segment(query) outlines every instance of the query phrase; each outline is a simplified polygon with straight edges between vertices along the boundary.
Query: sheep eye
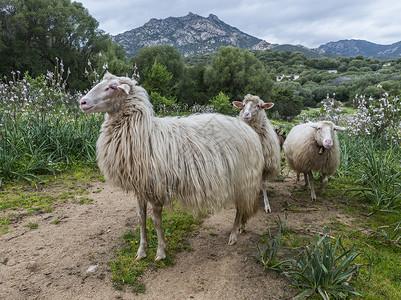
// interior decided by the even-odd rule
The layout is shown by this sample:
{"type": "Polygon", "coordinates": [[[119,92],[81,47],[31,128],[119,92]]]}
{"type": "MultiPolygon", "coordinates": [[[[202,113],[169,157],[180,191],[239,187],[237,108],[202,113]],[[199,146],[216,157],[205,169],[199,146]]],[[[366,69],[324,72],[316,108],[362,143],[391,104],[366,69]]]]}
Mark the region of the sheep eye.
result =
{"type": "Polygon", "coordinates": [[[111,86],[108,88],[115,90],[118,88],[115,86],[111,86]]]}
{"type": "Polygon", "coordinates": [[[255,107],[260,108],[260,105],[259,104],[255,107]]]}

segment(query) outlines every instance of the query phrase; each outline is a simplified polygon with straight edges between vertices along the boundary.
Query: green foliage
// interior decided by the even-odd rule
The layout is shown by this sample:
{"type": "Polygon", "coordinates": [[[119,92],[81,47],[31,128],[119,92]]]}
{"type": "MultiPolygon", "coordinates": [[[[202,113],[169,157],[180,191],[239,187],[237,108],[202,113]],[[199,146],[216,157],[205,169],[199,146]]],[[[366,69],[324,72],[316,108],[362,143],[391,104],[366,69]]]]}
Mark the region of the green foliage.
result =
{"type": "Polygon", "coordinates": [[[275,87],[273,91],[273,96],[272,98],[275,105],[272,109],[273,112],[278,112],[278,117],[290,119],[298,115],[301,111],[303,106],[302,99],[299,97],[294,97],[294,93],[290,89],[278,88],[275,87]]]}
{"type": "Polygon", "coordinates": [[[7,0],[0,15],[1,32],[8,32],[1,36],[0,59],[2,63],[0,67],[0,73],[1,77],[17,70],[23,72],[27,71],[35,77],[39,76],[52,69],[56,62],[57,58],[62,59],[72,72],[70,78],[70,87],[75,89],[88,87],[89,82],[85,81],[84,71],[87,61],[103,50],[109,54],[111,70],[116,71],[120,69],[118,61],[125,61],[125,53],[121,46],[116,45],[102,32],[98,28],[98,23],[80,3],[67,0],[45,0],[27,1],[7,0]]]}
{"type": "Polygon", "coordinates": [[[288,259],[279,263],[276,267],[280,267],[283,273],[294,286],[303,291],[293,299],[300,299],[318,293],[323,299],[338,298],[346,298],[349,294],[361,296],[349,283],[351,276],[359,269],[353,261],[360,255],[360,251],[353,248],[347,250],[343,249],[342,253],[339,253],[341,245],[341,237],[337,238],[335,244],[332,243],[328,235],[324,234],[317,242],[306,247],[304,251],[298,259],[288,259]]]}
{"type": "Polygon", "coordinates": [[[208,100],[207,87],[205,83],[204,76],[206,69],[205,65],[202,63],[198,63],[197,65],[191,66],[185,68],[182,78],[179,83],[177,87],[176,94],[178,99],[182,102],[192,106],[196,104],[201,105],[207,104],[208,100]]]}
{"type": "Polygon", "coordinates": [[[143,293],[146,289],[145,285],[137,280],[138,278],[145,270],[168,266],[174,264],[174,254],[185,249],[190,249],[188,244],[187,239],[198,226],[201,220],[194,217],[181,209],[175,207],[172,209],[164,209],[162,215],[162,226],[167,244],[166,252],[167,256],[165,260],[155,262],[154,258],[156,254],[157,246],[157,234],[150,217],[147,221],[147,231],[149,248],[147,250],[147,258],[140,260],[135,260],[136,253],[139,247],[140,239],[139,228],[137,227],[135,231],[129,231],[121,238],[125,245],[116,255],[115,259],[109,262],[110,268],[113,274],[112,279],[114,286],[118,289],[122,289],[124,285],[128,285],[136,293],[143,293]]]}
{"type": "Polygon", "coordinates": [[[180,110],[180,107],[177,102],[175,98],[169,97],[169,98],[161,96],[159,93],[155,92],[151,92],[149,98],[153,106],[154,110],[157,114],[166,115],[171,115],[178,114],[180,110]]]}
{"type": "Polygon", "coordinates": [[[247,93],[255,94],[261,97],[261,99],[268,99],[271,94],[271,90],[273,83],[269,75],[265,70],[263,64],[249,51],[231,47],[222,47],[213,57],[211,65],[206,68],[205,77],[205,83],[208,87],[208,91],[209,95],[215,95],[221,91],[233,99],[241,100],[247,93]]]}
{"type": "Polygon", "coordinates": [[[154,64],[150,67],[146,67],[144,73],[144,78],[142,85],[147,91],[149,93],[154,92],[162,95],[169,96],[171,95],[172,89],[171,82],[173,75],[169,72],[165,66],[161,64],[155,59],[154,64]]]}
{"type": "Polygon", "coordinates": [[[165,66],[167,72],[172,75],[171,80],[172,86],[178,83],[182,76],[184,68],[184,64],[183,59],[181,55],[178,50],[173,47],[169,45],[157,45],[159,46],[142,47],[138,52],[138,54],[130,59],[130,63],[132,68],[136,65],[138,69],[140,77],[139,83],[141,84],[147,80],[145,73],[146,73],[146,69],[151,67],[157,61],[160,65],[165,66]]]}
{"type": "Polygon", "coordinates": [[[388,242],[401,248],[401,221],[399,222],[394,224],[378,226],[377,230],[371,230],[369,231],[373,233],[379,237],[382,238],[388,242]]]}
{"type": "Polygon", "coordinates": [[[387,148],[382,140],[375,141],[371,140],[366,143],[364,148],[359,149],[361,152],[361,158],[354,170],[355,174],[356,182],[360,187],[354,188],[349,190],[358,193],[353,197],[362,196],[366,201],[368,206],[374,210],[386,210],[393,209],[401,206],[401,170],[399,166],[399,162],[401,157],[399,147],[392,145],[387,148]]]}
{"type": "Polygon", "coordinates": [[[229,115],[233,116],[238,114],[238,110],[236,110],[230,101],[228,96],[222,92],[220,92],[217,96],[210,100],[210,102],[213,106],[214,107],[216,112],[222,114],[229,115]]]}
{"type": "Polygon", "coordinates": [[[17,76],[9,84],[3,83],[0,86],[0,144],[0,184],[5,180],[31,180],[43,174],[56,173],[81,162],[94,163],[96,159],[95,145],[103,118],[96,115],[86,116],[79,112],[77,99],[80,95],[72,95],[64,91],[65,82],[60,73],[41,77],[33,78],[26,74],[22,80],[17,76]]]}

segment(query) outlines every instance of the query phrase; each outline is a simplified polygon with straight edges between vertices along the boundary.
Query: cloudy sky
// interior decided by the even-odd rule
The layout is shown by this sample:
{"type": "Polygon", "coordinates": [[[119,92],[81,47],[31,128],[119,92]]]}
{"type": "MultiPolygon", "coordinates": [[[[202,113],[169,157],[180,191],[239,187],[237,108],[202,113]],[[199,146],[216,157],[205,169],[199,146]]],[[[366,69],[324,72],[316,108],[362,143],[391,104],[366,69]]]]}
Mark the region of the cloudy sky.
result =
{"type": "Polygon", "coordinates": [[[301,44],[311,48],[315,48],[327,42],[345,39],[361,39],[380,44],[388,45],[396,42],[401,41],[401,1],[390,0],[247,0],[123,0],[74,0],[82,3],[89,12],[99,23],[99,28],[113,35],[142,26],[152,18],[163,19],[171,16],[176,17],[184,16],[191,12],[206,17],[210,14],[215,14],[224,22],[246,33],[265,40],[270,43],[285,44],[301,44]]]}

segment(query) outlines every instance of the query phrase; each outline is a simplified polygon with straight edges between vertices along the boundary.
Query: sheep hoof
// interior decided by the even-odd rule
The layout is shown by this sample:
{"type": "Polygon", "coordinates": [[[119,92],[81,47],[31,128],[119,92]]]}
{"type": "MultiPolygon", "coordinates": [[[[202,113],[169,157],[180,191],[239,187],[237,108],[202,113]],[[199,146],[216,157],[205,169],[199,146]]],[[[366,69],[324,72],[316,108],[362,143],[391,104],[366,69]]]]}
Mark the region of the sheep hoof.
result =
{"type": "Polygon", "coordinates": [[[237,241],[237,237],[235,235],[231,234],[229,240],[228,244],[230,245],[234,245],[237,241]]]}
{"type": "Polygon", "coordinates": [[[155,260],[156,261],[160,261],[164,259],[165,259],[165,254],[163,258],[163,256],[156,255],[155,260]]]}
{"type": "Polygon", "coordinates": [[[146,255],[141,255],[137,254],[135,257],[135,260],[140,260],[146,257],[146,255]]]}
{"type": "Polygon", "coordinates": [[[270,208],[265,208],[265,212],[267,213],[271,213],[271,208],[269,207],[270,208]]]}

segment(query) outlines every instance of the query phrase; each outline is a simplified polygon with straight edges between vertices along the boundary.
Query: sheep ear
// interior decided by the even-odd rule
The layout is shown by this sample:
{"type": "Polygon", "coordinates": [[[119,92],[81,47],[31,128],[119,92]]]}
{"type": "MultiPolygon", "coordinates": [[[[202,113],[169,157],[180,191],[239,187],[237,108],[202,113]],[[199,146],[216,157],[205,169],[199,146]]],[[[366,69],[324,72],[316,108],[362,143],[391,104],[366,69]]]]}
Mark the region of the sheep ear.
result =
{"type": "Polygon", "coordinates": [[[130,91],[130,86],[127,84],[122,84],[116,87],[118,88],[118,89],[124,93],[128,95],[130,91]]]}
{"type": "Polygon", "coordinates": [[[234,101],[232,102],[235,107],[243,109],[241,108],[244,108],[244,104],[242,102],[238,101],[234,101]]]}
{"type": "Polygon", "coordinates": [[[334,128],[334,130],[338,130],[342,131],[347,129],[347,128],[335,125],[334,128]]]}
{"type": "Polygon", "coordinates": [[[271,109],[274,105],[274,103],[264,103],[261,108],[264,109],[271,109]]]}
{"type": "Polygon", "coordinates": [[[318,125],[320,124],[316,123],[309,122],[308,125],[316,129],[320,126],[318,125]]]}

